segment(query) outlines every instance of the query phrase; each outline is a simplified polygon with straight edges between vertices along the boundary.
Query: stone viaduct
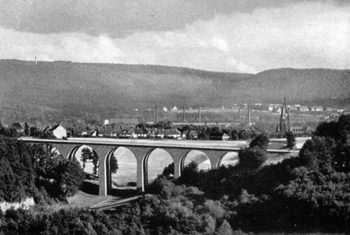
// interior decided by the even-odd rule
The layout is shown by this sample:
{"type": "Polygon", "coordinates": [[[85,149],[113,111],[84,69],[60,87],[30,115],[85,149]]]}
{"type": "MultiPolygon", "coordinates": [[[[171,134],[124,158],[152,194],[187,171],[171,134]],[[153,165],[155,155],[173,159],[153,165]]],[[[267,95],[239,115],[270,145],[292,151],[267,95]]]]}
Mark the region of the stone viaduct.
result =
{"type": "MultiPolygon", "coordinates": [[[[186,156],[193,150],[198,150],[205,154],[209,160],[211,165],[211,169],[214,169],[220,166],[223,158],[228,152],[237,152],[248,144],[244,142],[235,142],[209,141],[195,142],[163,140],[134,140],[116,139],[94,138],[69,138],[68,140],[48,139],[38,139],[22,137],[20,140],[30,143],[37,144],[48,144],[52,146],[63,156],[72,159],[79,148],[84,145],[92,148],[99,158],[99,168],[98,172],[99,176],[99,195],[107,196],[111,188],[111,180],[109,172],[109,165],[110,159],[113,154],[118,148],[123,147],[128,149],[132,152],[136,159],[137,165],[137,189],[143,193],[148,182],[148,158],[155,149],[162,149],[169,153],[173,160],[174,164],[174,178],[180,177],[183,169],[186,156]]],[[[271,152],[284,154],[293,152],[293,150],[267,150],[271,152]]]]}

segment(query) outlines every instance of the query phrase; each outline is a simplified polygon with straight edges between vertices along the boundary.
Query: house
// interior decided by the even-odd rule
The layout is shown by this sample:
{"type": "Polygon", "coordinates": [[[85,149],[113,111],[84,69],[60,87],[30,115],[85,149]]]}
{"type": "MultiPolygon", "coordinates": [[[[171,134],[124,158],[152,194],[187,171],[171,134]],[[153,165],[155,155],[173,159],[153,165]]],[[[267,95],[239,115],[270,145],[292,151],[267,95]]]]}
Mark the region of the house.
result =
{"type": "Polygon", "coordinates": [[[332,112],[333,110],[333,108],[331,107],[326,107],[326,111],[328,112],[332,112]]]}
{"type": "Polygon", "coordinates": [[[168,112],[168,108],[166,107],[164,107],[163,110],[164,112],[168,112]]]}
{"type": "Polygon", "coordinates": [[[308,127],[304,126],[305,127],[299,126],[292,126],[291,125],[290,130],[293,134],[301,134],[306,133],[311,131],[312,130],[308,127]]]}
{"type": "Polygon", "coordinates": [[[135,133],[138,139],[139,138],[148,138],[149,134],[149,131],[147,129],[141,128],[137,128],[135,129],[135,133]]]}
{"type": "Polygon", "coordinates": [[[157,132],[158,134],[158,129],[156,128],[151,130],[150,129],[148,136],[148,137],[153,139],[156,138],[157,132]]]}
{"type": "Polygon", "coordinates": [[[133,129],[125,129],[117,136],[120,138],[137,138],[137,137],[133,129]]]}
{"type": "Polygon", "coordinates": [[[98,136],[101,137],[117,137],[118,133],[121,133],[121,129],[118,126],[114,125],[105,125],[107,126],[102,126],[98,128],[98,136]]]}
{"type": "Polygon", "coordinates": [[[90,136],[94,137],[98,137],[99,135],[99,134],[98,130],[93,130],[90,134],[90,136]]]}
{"type": "Polygon", "coordinates": [[[172,109],[172,111],[177,111],[178,109],[175,105],[172,109]]]}
{"type": "Polygon", "coordinates": [[[300,112],[308,112],[309,110],[310,109],[306,106],[300,106],[299,109],[300,112]]]}
{"type": "Polygon", "coordinates": [[[230,136],[225,133],[212,133],[209,135],[209,139],[212,140],[220,140],[225,141],[230,139],[230,136]]]}
{"type": "Polygon", "coordinates": [[[105,119],[103,123],[103,125],[109,125],[110,124],[110,120],[109,119],[105,119]]]}
{"type": "Polygon", "coordinates": [[[322,112],[323,111],[323,107],[321,106],[312,106],[311,109],[311,111],[316,112],[322,112]]]}
{"type": "Polygon", "coordinates": [[[181,139],[181,132],[179,130],[175,129],[166,129],[165,132],[165,138],[174,139],[181,139]]]}
{"type": "Polygon", "coordinates": [[[51,133],[55,138],[60,139],[67,138],[67,131],[64,127],[59,124],[56,125],[52,127],[47,130],[47,133],[51,133]]]}
{"type": "Polygon", "coordinates": [[[306,131],[304,127],[300,126],[292,126],[291,125],[290,130],[293,134],[301,134],[306,132],[304,131],[306,131]]]}
{"type": "Polygon", "coordinates": [[[157,133],[156,138],[160,138],[177,139],[181,139],[181,132],[176,129],[164,129],[162,130],[161,130],[157,133]]]}

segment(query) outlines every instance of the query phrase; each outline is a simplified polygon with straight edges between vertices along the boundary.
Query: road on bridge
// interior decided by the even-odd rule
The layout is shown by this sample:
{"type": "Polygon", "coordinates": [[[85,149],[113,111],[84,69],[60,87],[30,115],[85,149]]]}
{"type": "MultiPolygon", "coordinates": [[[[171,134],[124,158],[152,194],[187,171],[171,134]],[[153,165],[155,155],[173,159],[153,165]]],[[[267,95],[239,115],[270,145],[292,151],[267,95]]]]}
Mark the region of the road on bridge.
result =
{"type": "MultiPolygon", "coordinates": [[[[216,141],[194,140],[173,140],[163,139],[159,140],[145,139],[127,139],[105,138],[68,138],[67,140],[57,139],[41,139],[29,137],[22,137],[18,139],[26,142],[37,143],[54,143],[61,144],[84,145],[94,145],[117,146],[143,146],[159,148],[177,148],[200,149],[207,149],[220,150],[237,151],[242,148],[249,146],[249,142],[245,141],[216,141]]],[[[268,148],[268,152],[282,153],[289,152],[298,152],[300,148],[306,139],[301,140],[297,140],[298,144],[297,148],[292,150],[283,148],[286,142],[282,139],[275,142],[279,142],[277,149],[276,145],[273,145],[273,148],[268,148]]]]}

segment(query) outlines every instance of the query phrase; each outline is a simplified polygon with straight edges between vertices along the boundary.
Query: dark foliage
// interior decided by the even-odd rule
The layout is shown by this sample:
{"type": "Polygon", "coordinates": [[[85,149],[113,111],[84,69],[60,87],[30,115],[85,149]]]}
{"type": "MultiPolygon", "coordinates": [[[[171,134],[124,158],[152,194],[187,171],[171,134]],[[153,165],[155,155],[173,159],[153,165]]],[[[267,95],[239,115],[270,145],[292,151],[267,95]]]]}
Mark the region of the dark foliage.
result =
{"type": "Polygon", "coordinates": [[[261,149],[266,150],[268,146],[270,141],[269,138],[269,134],[265,132],[263,132],[255,137],[250,143],[249,147],[252,148],[257,147],[261,149]]]}
{"type": "MultiPolygon", "coordinates": [[[[170,181],[164,177],[159,177],[148,187],[149,192],[159,195],[146,195],[138,201],[105,214],[101,212],[75,209],[39,213],[31,211],[10,210],[5,214],[0,213],[0,234],[77,234],[245,234],[240,231],[294,233],[317,232],[350,233],[350,174],[345,156],[349,156],[349,149],[347,131],[333,137],[327,136],[316,136],[307,141],[300,152],[299,157],[287,159],[277,164],[256,168],[241,162],[237,166],[223,167],[206,172],[198,170],[196,165],[192,164],[185,168],[181,178],[175,181],[170,181]]],[[[245,149],[245,155],[251,150],[251,155],[260,155],[261,148],[256,147],[245,149]]],[[[343,119],[341,126],[346,129],[348,119],[343,119]]]]}
{"type": "Polygon", "coordinates": [[[238,154],[239,158],[239,164],[244,167],[255,169],[256,169],[262,166],[262,165],[267,159],[267,152],[264,150],[258,147],[254,147],[252,148],[247,148],[240,150],[238,154]]]}
{"type": "Polygon", "coordinates": [[[58,156],[52,152],[51,146],[39,145],[29,145],[15,139],[0,135],[0,200],[11,202],[20,201],[28,197],[34,197],[36,202],[49,201],[48,195],[53,198],[62,199],[68,196],[75,194],[81,185],[84,178],[82,170],[78,162],[68,160],[58,156]]]}
{"type": "Polygon", "coordinates": [[[294,147],[296,143],[296,139],[294,133],[291,131],[287,131],[286,133],[285,131],[285,135],[287,142],[287,146],[288,148],[292,148],[294,147]]]}

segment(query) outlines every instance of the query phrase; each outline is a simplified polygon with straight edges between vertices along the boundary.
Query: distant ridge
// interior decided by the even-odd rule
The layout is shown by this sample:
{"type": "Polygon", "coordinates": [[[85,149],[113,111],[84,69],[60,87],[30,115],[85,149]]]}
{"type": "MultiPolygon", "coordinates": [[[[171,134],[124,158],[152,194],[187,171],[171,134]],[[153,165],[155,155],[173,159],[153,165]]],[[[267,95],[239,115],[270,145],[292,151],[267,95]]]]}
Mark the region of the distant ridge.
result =
{"type": "Polygon", "coordinates": [[[114,64],[76,63],[68,61],[46,62],[41,62],[13,60],[0,60],[0,115],[13,119],[27,119],[33,116],[39,117],[53,115],[55,119],[64,116],[78,117],[82,115],[93,114],[108,116],[125,113],[129,110],[153,107],[157,104],[161,106],[180,106],[184,104],[190,106],[223,106],[230,107],[235,103],[262,102],[281,102],[283,96],[287,96],[290,101],[295,102],[321,101],[333,99],[345,99],[349,97],[350,85],[350,70],[314,69],[294,69],[288,68],[268,70],[255,74],[227,73],[215,72],[186,68],[155,65],[132,65],[114,64]]]}

